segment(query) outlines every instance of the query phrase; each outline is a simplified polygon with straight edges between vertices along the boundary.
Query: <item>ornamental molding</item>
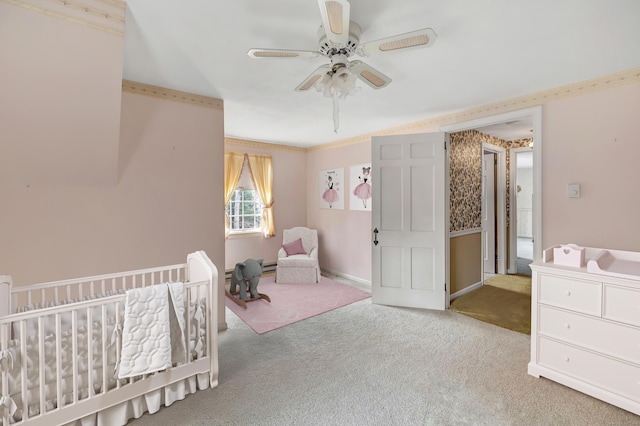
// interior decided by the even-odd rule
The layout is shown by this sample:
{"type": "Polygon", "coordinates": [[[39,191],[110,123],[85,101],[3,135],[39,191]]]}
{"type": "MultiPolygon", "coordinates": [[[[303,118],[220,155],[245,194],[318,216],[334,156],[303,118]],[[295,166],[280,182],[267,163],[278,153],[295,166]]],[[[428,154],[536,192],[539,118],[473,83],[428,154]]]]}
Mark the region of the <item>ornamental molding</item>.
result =
{"type": "Polygon", "coordinates": [[[224,142],[225,146],[233,146],[247,148],[251,148],[271,151],[275,150],[284,151],[306,153],[308,150],[308,148],[298,147],[257,141],[225,137],[224,142]]]}
{"type": "Polygon", "coordinates": [[[164,88],[137,82],[126,80],[122,80],[122,88],[123,92],[127,92],[142,95],[163,99],[191,104],[219,110],[223,110],[223,101],[220,99],[164,88]]]}
{"type": "Polygon", "coordinates": [[[0,0],[0,2],[21,7],[36,12],[75,23],[83,25],[123,37],[125,24],[126,4],[124,0],[0,0]]]}

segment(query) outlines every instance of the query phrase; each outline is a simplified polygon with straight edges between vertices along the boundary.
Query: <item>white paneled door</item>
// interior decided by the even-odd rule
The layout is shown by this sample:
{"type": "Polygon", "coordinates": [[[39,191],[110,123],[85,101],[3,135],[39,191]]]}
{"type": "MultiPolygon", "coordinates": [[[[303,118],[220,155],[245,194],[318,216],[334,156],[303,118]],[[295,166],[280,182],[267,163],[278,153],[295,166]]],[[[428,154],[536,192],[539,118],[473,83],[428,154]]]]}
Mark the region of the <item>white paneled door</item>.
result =
{"type": "Polygon", "coordinates": [[[446,250],[447,250],[449,198],[446,176],[446,146],[449,136],[444,133],[421,134],[372,137],[372,174],[375,178],[372,200],[372,248],[373,252],[372,291],[372,303],[400,306],[444,310],[448,305],[448,294],[446,287],[448,272],[446,250]]]}

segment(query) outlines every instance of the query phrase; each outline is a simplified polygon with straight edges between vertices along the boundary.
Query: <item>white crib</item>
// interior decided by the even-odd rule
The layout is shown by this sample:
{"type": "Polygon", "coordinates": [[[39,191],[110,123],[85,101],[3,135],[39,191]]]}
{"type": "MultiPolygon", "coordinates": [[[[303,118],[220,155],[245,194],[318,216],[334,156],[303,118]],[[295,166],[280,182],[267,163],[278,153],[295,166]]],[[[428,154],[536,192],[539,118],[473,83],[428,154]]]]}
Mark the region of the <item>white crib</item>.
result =
{"type": "Polygon", "coordinates": [[[122,425],[146,412],[152,413],[198,390],[218,386],[217,268],[202,250],[188,255],[187,263],[162,267],[12,288],[11,277],[0,277],[0,417],[2,425],[122,425]],[[184,358],[163,371],[119,380],[115,373],[121,354],[123,317],[127,290],[180,281],[184,306],[184,358]]]}

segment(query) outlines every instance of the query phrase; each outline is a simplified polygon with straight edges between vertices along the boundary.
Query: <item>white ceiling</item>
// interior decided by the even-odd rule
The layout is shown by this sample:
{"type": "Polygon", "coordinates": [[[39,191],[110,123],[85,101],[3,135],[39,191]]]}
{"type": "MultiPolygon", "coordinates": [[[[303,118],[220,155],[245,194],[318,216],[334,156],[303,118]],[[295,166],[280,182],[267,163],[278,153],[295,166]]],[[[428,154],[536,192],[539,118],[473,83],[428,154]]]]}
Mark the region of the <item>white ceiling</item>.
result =
{"type": "Polygon", "coordinates": [[[228,2],[205,0],[128,0],[124,44],[124,79],[224,99],[225,135],[229,137],[306,147],[337,141],[450,113],[635,68],[640,67],[640,1],[636,0],[351,0],[351,16],[362,28],[361,43],[427,27],[433,28],[438,36],[436,43],[430,48],[393,52],[361,59],[394,80],[387,88],[375,90],[360,82],[360,92],[340,102],[340,128],[336,134],[333,129],[331,100],[314,90],[298,93],[293,89],[328,59],[250,59],[245,52],[254,47],[302,50],[316,50],[321,17],[317,0],[236,0],[228,2]]]}

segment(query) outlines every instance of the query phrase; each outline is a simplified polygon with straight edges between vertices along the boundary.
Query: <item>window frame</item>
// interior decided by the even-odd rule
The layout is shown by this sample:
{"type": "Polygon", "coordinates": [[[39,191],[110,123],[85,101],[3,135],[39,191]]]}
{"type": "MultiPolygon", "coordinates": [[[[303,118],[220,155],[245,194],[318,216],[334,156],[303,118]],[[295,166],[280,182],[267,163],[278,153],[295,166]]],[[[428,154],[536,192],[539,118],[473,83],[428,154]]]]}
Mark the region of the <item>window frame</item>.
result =
{"type": "Polygon", "coordinates": [[[263,214],[264,206],[257,190],[250,188],[246,188],[238,186],[235,189],[230,201],[225,208],[229,219],[230,230],[229,235],[234,237],[243,236],[252,236],[261,234],[260,224],[263,214]],[[244,217],[255,217],[257,227],[253,228],[238,228],[234,229],[235,220],[237,219],[244,225],[244,217]],[[245,204],[251,204],[254,212],[248,214],[244,213],[245,208],[244,207],[245,204]],[[245,200],[246,192],[250,192],[253,193],[253,200],[245,200]],[[232,210],[234,205],[239,207],[239,211],[234,214],[232,210]],[[242,200],[237,200],[236,198],[238,193],[242,194],[242,200]]]}

